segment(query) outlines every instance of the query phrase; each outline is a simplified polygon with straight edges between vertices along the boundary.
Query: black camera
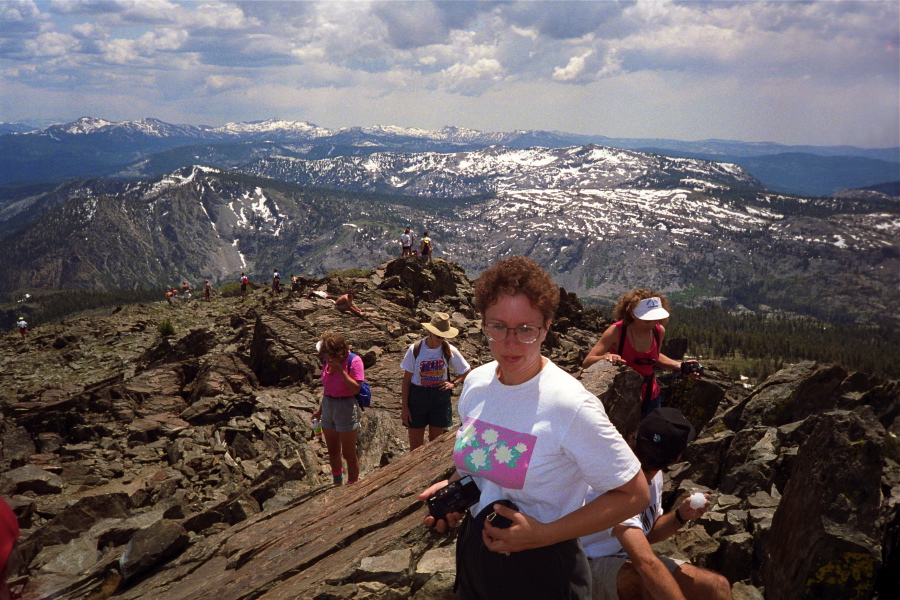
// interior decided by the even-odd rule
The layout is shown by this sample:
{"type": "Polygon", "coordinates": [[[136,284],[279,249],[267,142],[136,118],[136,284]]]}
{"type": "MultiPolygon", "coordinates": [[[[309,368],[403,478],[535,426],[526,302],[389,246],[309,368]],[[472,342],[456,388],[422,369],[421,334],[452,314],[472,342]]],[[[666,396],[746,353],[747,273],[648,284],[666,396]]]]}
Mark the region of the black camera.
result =
{"type": "Polygon", "coordinates": [[[429,512],[436,520],[446,519],[448,513],[463,512],[478,501],[481,493],[471,476],[465,476],[458,480],[450,483],[433,494],[427,501],[429,512]]]}
{"type": "Polygon", "coordinates": [[[686,361],[681,363],[681,367],[680,369],[681,373],[686,375],[695,373],[698,374],[703,375],[704,371],[704,367],[700,363],[696,362],[688,362],[686,361]]]}

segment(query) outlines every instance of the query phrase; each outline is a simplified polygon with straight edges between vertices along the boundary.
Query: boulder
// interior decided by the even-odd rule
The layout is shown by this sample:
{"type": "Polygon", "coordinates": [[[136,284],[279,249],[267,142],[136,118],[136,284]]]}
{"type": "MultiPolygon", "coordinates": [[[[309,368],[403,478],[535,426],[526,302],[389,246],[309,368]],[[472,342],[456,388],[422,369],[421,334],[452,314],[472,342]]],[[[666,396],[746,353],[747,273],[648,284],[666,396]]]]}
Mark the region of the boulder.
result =
{"type": "Polygon", "coordinates": [[[186,531],[179,523],[169,520],[161,520],[136,533],[127,544],[120,560],[120,570],[125,580],[133,580],[141,574],[162,562],[180,553],[188,543],[188,537],[186,531]]]}
{"type": "Polygon", "coordinates": [[[54,473],[45,470],[31,464],[26,465],[6,472],[0,478],[0,494],[6,496],[28,492],[33,492],[37,494],[55,494],[62,491],[64,484],[63,479],[54,473]]]}
{"type": "Polygon", "coordinates": [[[883,431],[870,408],[853,412],[837,411],[815,416],[811,436],[801,447],[791,476],[773,518],[760,575],[768,600],[792,599],[870,598],[882,562],[881,537],[879,530],[882,470],[884,465],[883,431]]]}

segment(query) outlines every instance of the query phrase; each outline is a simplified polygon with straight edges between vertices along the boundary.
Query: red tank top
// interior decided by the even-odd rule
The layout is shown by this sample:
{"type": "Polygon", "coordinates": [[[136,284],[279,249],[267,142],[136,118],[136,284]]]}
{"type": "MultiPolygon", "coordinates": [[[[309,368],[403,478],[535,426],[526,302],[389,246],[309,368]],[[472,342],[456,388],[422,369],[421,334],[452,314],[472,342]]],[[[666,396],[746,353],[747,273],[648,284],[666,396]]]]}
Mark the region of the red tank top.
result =
{"type": "MultiPolygon", "coordinates": [[[[658,359],[660,351],[659,345],[660,331],[658,324],[654,326],[655,330],[650,348],[647,352],[639,353],[633,348],[621,321],[614,323],[619,329],[620,338],[625,335],[624,343],[620,343],[621,351],[620,355],[626,363],[630,367],[645,378],[654,375],[654,366],[658,359]]],[[[655,398],[660,392],[660,387],[654,376],[652,383],[652,389],[649,399],[655,398]]],[[[646,394],[646,381],[642,384],[641,393],[641,399],[648,398],[646,394]]]]}

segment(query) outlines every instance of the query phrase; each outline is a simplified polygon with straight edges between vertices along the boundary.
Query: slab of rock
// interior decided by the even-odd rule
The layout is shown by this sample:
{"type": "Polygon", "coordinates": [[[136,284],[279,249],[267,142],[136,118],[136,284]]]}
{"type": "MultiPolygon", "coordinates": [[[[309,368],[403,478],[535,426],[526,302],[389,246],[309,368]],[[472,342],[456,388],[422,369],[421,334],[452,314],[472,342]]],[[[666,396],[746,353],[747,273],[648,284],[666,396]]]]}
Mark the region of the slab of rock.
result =
{"type": "Polygon", "coordinates": [[[21,467],[9,471],[0,476],[0,493],[6,496],[28,492],[33,492],[37,494],[53,494],[60,493],[64,486],[63,478],[53,473],[29,464],[21,467]]]}
{"type": "Polygon", "coordinates": [[[882,558],[879,527],[879,513],[882,497],[880,486],[884,462],[883,445],[884,432],[869,407],[853,413],[838,411],[816,416],[810,437],[801,447],[790,479],[773,518],[765,550],[767,556],[760,573],[768,600],[783,600],[845,598],[870,599],[882,558]]]}
{"type": "MultiPolygon", "coordinates": [[[[427,444],[415,452],[388,465],[356,484],[322,489],[299,504],[289,504],[279,509],[255,516],[229,530],[197,544],[155,574],[118,595],[120,599],[163,600],[239,600],[255,589],[254,597],[263,600],[313,598],[327,588],[333,598],[341,586],[351,586],[354,593],[362,583],[357,580],[363,559],[384,556],[394,551],[412,549],[412,557],[419,557],[448,539],[427,529],[421,524],[426,512],[417,496],[425,487],[447,475],[452,470],[451,453],[454,436],[442,436],[438,441],[427,444]]],[[[412,585],[415,564],[411,563],[403,584],[412,585]]]]}

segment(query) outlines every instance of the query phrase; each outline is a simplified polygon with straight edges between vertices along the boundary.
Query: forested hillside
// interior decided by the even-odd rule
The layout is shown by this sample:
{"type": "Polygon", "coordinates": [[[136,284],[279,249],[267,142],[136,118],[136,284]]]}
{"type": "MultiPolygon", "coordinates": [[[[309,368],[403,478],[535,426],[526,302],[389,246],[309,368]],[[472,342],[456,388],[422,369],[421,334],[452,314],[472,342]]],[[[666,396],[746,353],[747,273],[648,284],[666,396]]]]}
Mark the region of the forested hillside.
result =
{"type": "Polygon", "coordinates": [[[900,333],[887,324],[882,326],[822,321],[790,315],[778,315],[749,313],[733,314],[718,306],[695,308],[675,306],[666,332],[668,337],[683,337],[688,339],[688,351],[691,355],[723,361],[726,370],[732,375],[743,374],[763,379],[788,364],[805,360],[841,364],[850,369],[892,378],[900,377],[900,364],[896,361],[897,349],[900,345],[900,333]]]}

